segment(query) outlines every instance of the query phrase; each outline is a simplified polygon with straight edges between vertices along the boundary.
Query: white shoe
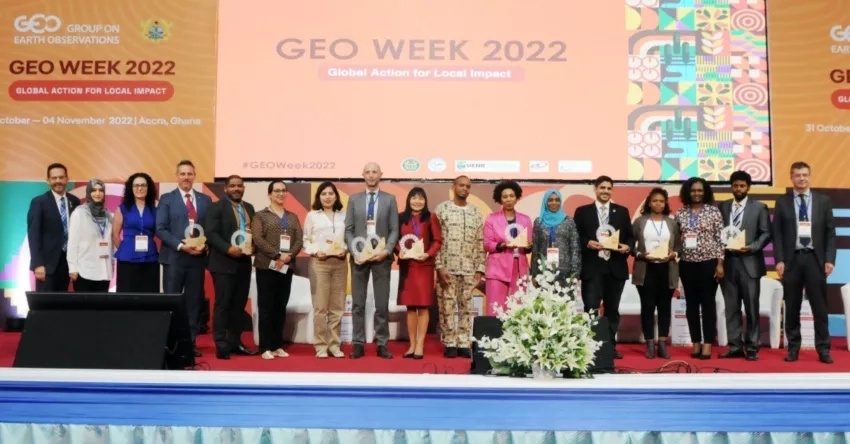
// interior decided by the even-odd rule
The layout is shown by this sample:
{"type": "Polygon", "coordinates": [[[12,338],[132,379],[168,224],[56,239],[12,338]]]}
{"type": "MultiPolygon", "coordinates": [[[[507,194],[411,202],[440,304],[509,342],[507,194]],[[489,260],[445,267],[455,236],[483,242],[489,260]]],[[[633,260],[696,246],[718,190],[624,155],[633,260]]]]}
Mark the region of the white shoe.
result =
{"type": "Polygon", "coordinates": [[[289,354],[285,352],[282,348],[280,348],[271,353],[276,357],[285,358],[289,356],[289,354]]]}
{"type": "Polygon", "coordinates": [[[316,358],[323,359],[329,358],[328,357],[328,352],[325,350],[320,350],[316,352],[316,358]]]}
{"type": "Polygon", "coordinates": [[[271,351],[266,351],[261,355],[262,359],[267,360],[272,360],[276,357],[275,356],[271,351]]]}
{"type": "Polygon", "coordinates": [[[345,358],[345,354],[339,349],[337,348],[335,348],[329,351],[329,353],[335,358],[345,358]]]}

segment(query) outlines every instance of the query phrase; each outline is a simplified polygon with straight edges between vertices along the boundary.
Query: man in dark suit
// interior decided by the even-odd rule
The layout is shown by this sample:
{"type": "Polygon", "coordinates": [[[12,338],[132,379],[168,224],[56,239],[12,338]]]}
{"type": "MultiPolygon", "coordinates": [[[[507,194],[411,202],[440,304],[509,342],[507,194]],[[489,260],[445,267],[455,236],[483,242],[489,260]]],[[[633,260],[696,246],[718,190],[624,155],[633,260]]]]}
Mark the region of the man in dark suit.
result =
{"type": "MultiPolygon", "coordinates": [[[[178,188],[162,196],[158,207],[156,225],[156,233],[163,245],[159,257],[159,262],[163,265],[165,293],[182,293],[190,324],[191,336],[193,343],[200,330],[199,320],[204,293],[205,270],[207,262],[207,246],[199,247],[184,244],[183,239],[202,235],[206,213],[212,204],[211,198],[192,189],[195,177],[195,168],[191,161],[183,160],[178,163],[177,175],[178,188]],[[187,230],[192,225],[194,230],[187,230]]],[[[198,357],[202,354],[195,348],[195,356],[198,357]]]]}
{"type": "Polygon", "coordinates": [[[814,316],[815,344],[821,363],[833,363],[830,354],[830,337],[828,329],[828,310],[826,296],[826,279],[833,271],[836,258],[836,234],[832,203],[827,195],[811,192],[810,185],[811,167],[804,162],[795,162],[791,167],[792,195],[786,195],[776,199],[773,229],[775,268],[783,284],[785,307],[785,325],[788,341],[786,361],[791,362],[798,360],[801,345],[800,314],[804,288],[814,316]]]}
{"type": "Polygon", "coordinates": [[[378,356],[385,359],[392,359],[392,355],[387,348],[387,342],[389,338],[389,299],[391,279],[391,267],[393,260],[393,251],[399,239],[399,214],[395,196],[378,189],[382,173],[379,165],[371,161],[364,167],[363,172],[366,188],[364,192],[351,195],[348,202],[345,220],[345,242],[351,247],[353,238],[375,236],[386,239],[386,247],[373,258],[363,263],[358,263],[353,253],[351,257],[351,268],[353,341],[354,347],[350,359],[358,359],[364,356],[365,330],[365,313],[368,285],[371,275],[373,284],[375,305],[375,336],[378,356]]]}
{"type": "Polygon", "coordinates": [[[47,167],[47,182],[51,190],[32,199],[27,215],[28,239],[31,258],[30,269],[34,272],[36,280],[36,292],[64,292],[68,290],[70,279],[66,254],[68,238],[68,227],[71,212],[80,204],[80,199],[66,192],[68,181],[67,167],[59,163],[53,163],[47,167]]]}
{"type": "MultiPolygon", "coordinates": [[[[601,303],[605,304],[603,313],[609,324],[612,342],[616,343],[615,337],[619,324],[619,306],[625,282],[629,277],[629,273],[627,260],[630,248],[634,240],[631,219],[628,209],[612,202],[613,180],[607,176],[600,176],[593,182],[596,199],[594,203],[578,207],[574,216],[579,236],[582,253],[581,284],[582,298],[586,310],[599,309],[601,303]],[[615,250],[604,249],[597,234],[598,229],[604,225],[608,225],[619,231],[619,248],[615,250]]],[[[615,350],[614,355],[615,359],[622,359],[622,354],[615,350]]]]}
{"type": "Polygon", "coordinates": [[[213,314],[213,335],[216,346],[216,358],[221,359],[229,359],[231,353],[256,356],[257,352],[245,347],[241,341],[243,316],[249,295],[252,272],[251,254],[244,251],[240,246],[246,242],[255,210],[251,204],[242,200],[245,189],[243,179],[237,175],[232,175],[225,180],[225,192],[228,197],[211,205],[206,216],[206,233],[210,250],[208,268],[211,273],[215,290],[215,298],[213,314]]]}
{"type": "Polygon", "coordinates": [[[731,187],[734,198],[720,203],[719,207],[725,226],[733,226],[744,232],[745,246],[738,250],[726,250],[724,262],[724,278],[720,285],[724,296],[726,323],[729,340],[729,350],[718,358],[745,358],[751,361],[758,360],[760,309],[759,305],[761,277],[766,274],[763,250],[770,241],[771,229],[768,209],[764,203],[747,198],[752,182],[751,176],[743,171],[735,171],[731,176],[731,187]],[[746,314],[746,332],[745,345],[742,339],[742,320],[741,309],[742,301],[746,314]]]}

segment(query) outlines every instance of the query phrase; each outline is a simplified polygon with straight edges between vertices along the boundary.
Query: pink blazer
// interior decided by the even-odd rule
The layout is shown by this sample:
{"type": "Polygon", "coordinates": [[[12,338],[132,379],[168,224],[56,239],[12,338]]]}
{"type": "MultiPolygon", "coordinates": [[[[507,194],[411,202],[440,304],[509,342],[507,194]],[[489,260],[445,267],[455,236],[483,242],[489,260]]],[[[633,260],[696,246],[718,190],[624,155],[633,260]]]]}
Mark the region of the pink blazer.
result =
{"type": "MultiPolygon", "coordinates": [[[[486,219],[483,230],[484,248],[487,253],[485,277],[489,279],[494,279],[505,282],[510,282],[514,280],[512,276],[514,259],[512,249],[508,249],[501,252],[496,251],[497,243],[507,242],[505,234],[508,223],[503,211],[499,211],[490,214],[486,219]]],[[[527,230],[529,248],[520,250],[519,265],[519,276],[527,275],[529,266],[525,255],[531,252],[533,226],[530,217],[516,211],[516,223],[527,230]]]]}

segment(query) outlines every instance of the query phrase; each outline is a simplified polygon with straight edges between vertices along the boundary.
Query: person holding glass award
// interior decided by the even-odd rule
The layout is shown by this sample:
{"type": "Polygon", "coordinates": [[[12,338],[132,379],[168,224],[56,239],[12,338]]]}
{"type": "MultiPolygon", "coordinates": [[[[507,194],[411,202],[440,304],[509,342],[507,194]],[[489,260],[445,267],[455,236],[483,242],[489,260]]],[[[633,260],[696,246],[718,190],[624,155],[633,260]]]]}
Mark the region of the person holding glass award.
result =
{"type": "Polygon", "coordinates": [[[105,183],[98,179],[93,179],[86,185],[86,202],[71,213],[68,238],[67,257],[70,278],[73,282],[75,292],[108,292],[113,273],[112,215],[105,207],[105,183]]]}
{"type": "Polygon", "coordinates": [[[529,216],[518,212],[515,207],[522,195],[522,189],[516,181],[503,181],[496,185],[493,195],[494,201],[501,205],[501,210],[490,214],[486,219],[483,232],[484,248],[487,253],[485,277],[485,290],[487,303],[486,312],[487,316],[496,316],[495,305],[504,308],[508,296],[518,289],[518,281],[528,275],[529,267],[526,255],[531,252],[532,236],[532,222],[529,216]]]}
{"type": "Polygon", "coordinates": [[[429,322],[429,308],[434,302],[435,274],[435,257],[441,246],[442,240],[440,225],[436,215],[429,211],[426,193],[421,187],[414,187],[408,194],[404,211],[399,216],[400,240],[396,246],[399,262],[399,289],[398,304],[407,307],[407,323],[410,345],[403,358],[423,359],[424,354],[424,342],[429,322]]]}
{"type": "Polygon", "coordinates": [[[348,275],[348,265],[345,261],[347,253],[347,247],[344,241],[345,223],[345,215],[338,190],[332,182],[323,182],[317,187],[311,210],[306,216],[304,226],[304,250],[310,257],[309,276],[311,287],[312,304],[314,309],[314,346],[317,359],[326,359],[329,355],[335,358],[344,358],[345,354],[340,350],[340,327],[345,308],[346,290],[348,275]]]}
{"type": "Polygon", "coordinates": [[[772,233],[768,210],[765,204],[756,200],[750,201],[747,195],[752,183],[751,175],[743,171],[734,171],[730,178],[732,192],[734,198],[720,203],[719,208],[726,226],[722,231],[723,241],[726,247],[724,265],[725,271],[721,286],[725,304],[725,320],[728,334],[729,350],[718,358],[744,358],[751,361],[758,360],[760,309],[759,305],[761,277],[766,275],[766,270],[763,249],[770,241],[772,233]],[[743,302],[746,315],[746,338],[743,339],[741,306],[743,302]]]}
{"type": "Polygon", "coordinates": [[[671,357],[667,349],[671,324],[672,298],[674,290],[678,287],[679,271],[676,258],[681,249],[681,239],[678,225],[670,216],[671,211],[668,201],[668,192],[662,188],[655,188],[650,191],[641,210],[641,216],[637,218],[633,224],[635,243],[634,253],[635,257],[632,280],[638,291],[641,304],[641,325],[646,344],[646,359],[654,359],[656,355],[667,360],[671,357]],[[655,334],[655,324],[657,310],[658,338],[655,334]]]}

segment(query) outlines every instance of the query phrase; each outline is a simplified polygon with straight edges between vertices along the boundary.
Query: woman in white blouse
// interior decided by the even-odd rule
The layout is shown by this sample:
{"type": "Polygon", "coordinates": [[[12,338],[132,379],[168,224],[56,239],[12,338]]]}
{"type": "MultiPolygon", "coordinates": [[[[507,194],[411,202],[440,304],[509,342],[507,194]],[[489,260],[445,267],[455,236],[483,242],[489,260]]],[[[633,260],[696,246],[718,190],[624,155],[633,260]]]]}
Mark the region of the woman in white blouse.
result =
{"type": "Polygon", "coordinates": [[[340,349],[340,324],[345,309],[346,287],[348,276],[348,266],[346,259],[347,246],[344,241],[345,215],[338,190],[331,182],[323,182],[318,186],[311,211],[307,214],[304,225],[304,251],[311,256],[309,271],[314,312],[314,345],[317,358],[326,358],[330,355],[336,358],[345,358],[344,353],[340,349]]]}
{"type": "Polygon", "coordinates": [[[76,292],[108,292],[113,273],[112,215],[105,207],[105,183],[98,179],[93,179],[86,185],[86,202],[74,210],[70,217],[68,238],[67,255],[70,276],[76,292]]]}
{"type": "Polygon", "coordinates": [[[676,259],[682,248],[678,224],[670,216],[671,211],[668,202],[668,193],[662,188],[654,188],[649,194],[641,210],[641,216],[637,218],[633,224],[633,229],[636,245],[631,248],[636,258],[633,269],[632,282],[638,289],[641,303],[641,322],[646,345],[646,358],[651,359],[656,358],[656,344],[658,357],[670,359],[667,344],[671,322],[672,298],[674,290],[678,287],[679,271],[676,259]],[[658,339],[655,335],[655,325],[656,309],[658,324],[658,339]]]}

